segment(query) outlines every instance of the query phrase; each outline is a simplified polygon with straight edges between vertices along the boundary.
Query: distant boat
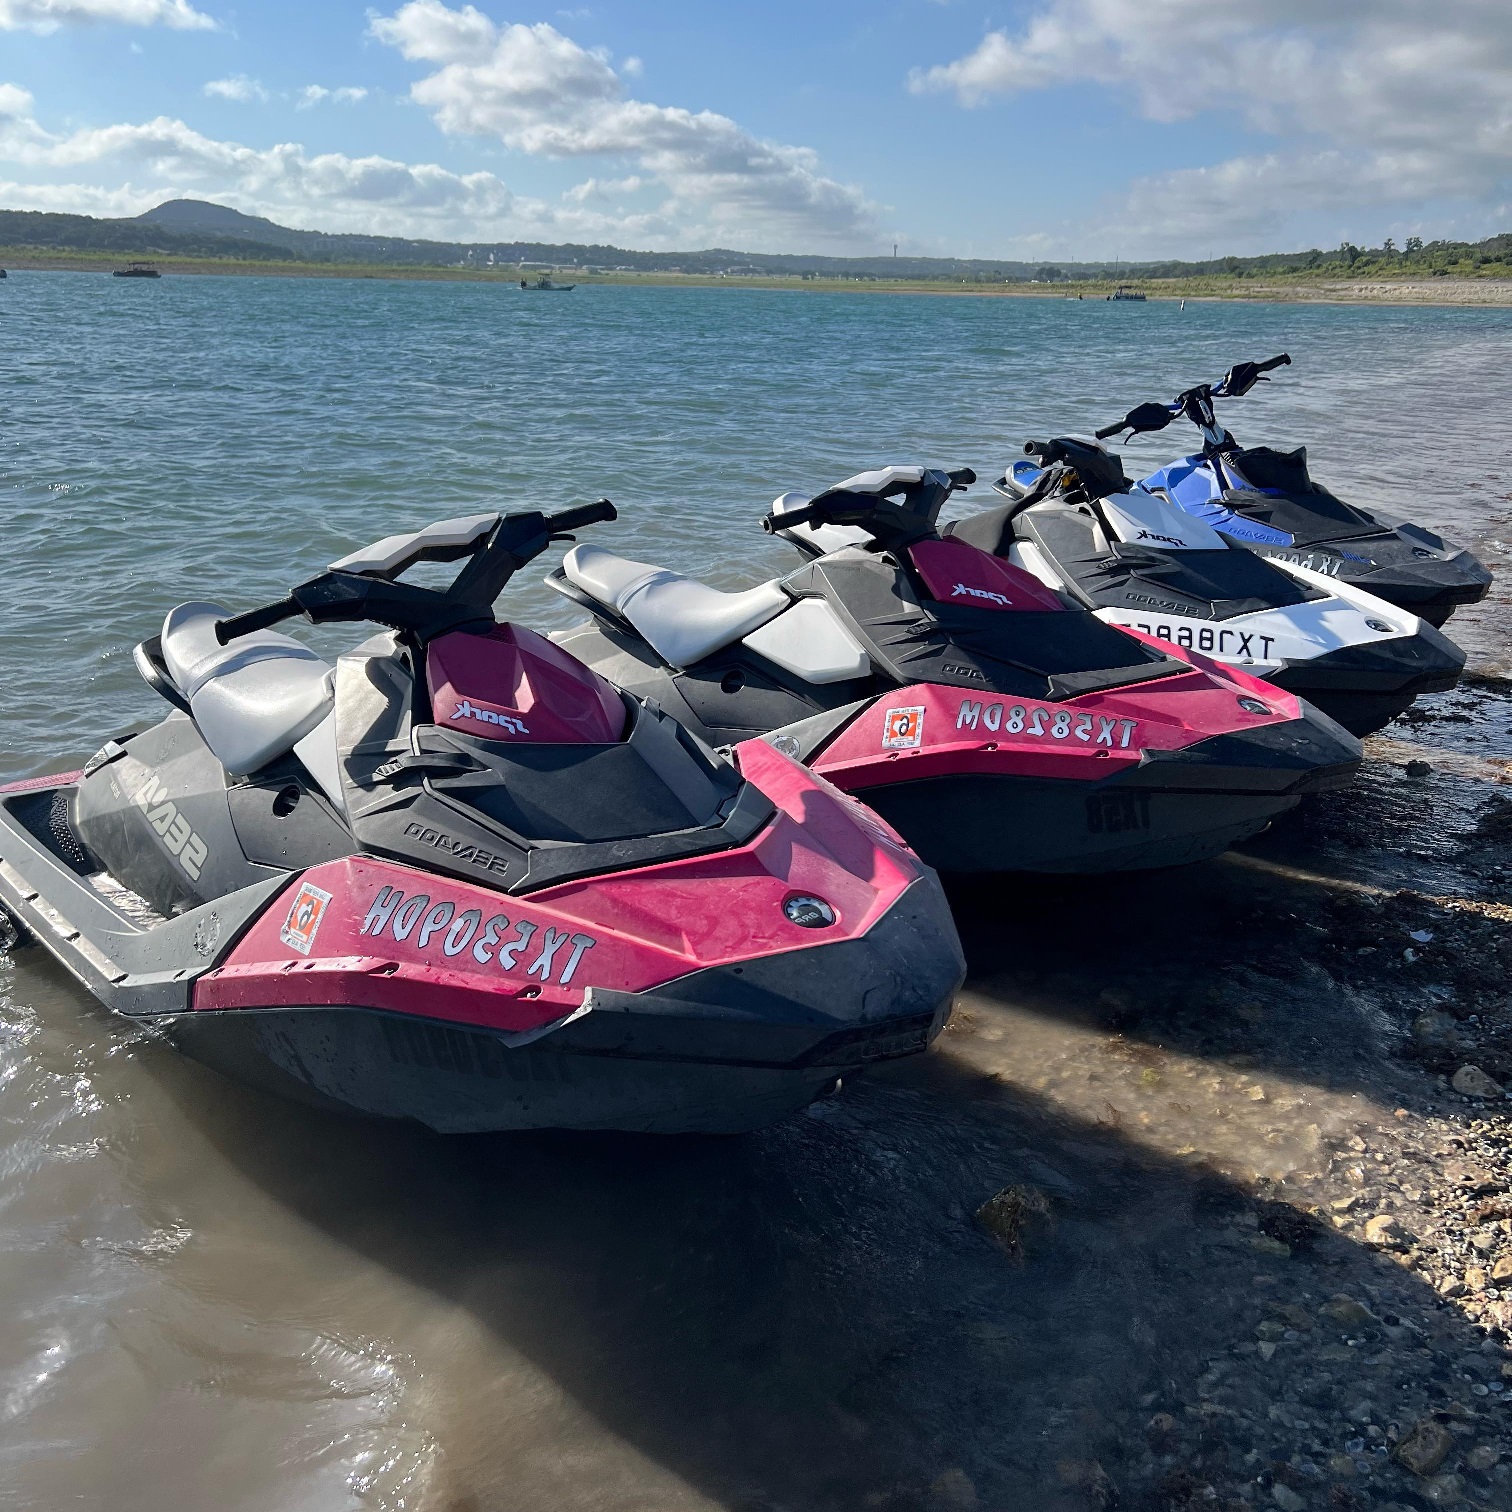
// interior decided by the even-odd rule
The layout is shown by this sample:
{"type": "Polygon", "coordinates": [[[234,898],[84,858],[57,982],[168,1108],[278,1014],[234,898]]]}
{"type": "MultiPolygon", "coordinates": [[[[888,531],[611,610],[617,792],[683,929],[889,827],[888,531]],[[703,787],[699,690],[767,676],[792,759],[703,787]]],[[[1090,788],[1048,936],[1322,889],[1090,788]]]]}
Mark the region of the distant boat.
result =
{"type": "Polygon", "coordinates": [[[1107,302],[1125,301],[1134,302],[1147,302],[1147,297],[1145,293],[1129,289],[1121,285],[1114,293],[1106,297],[1107,302]]]}
{"type": "Polygon", "coordinates": [[[123,269],[114,269],[113,276],[117,278],[159,278],[161,275],[154,265],[145,261],[132,261],[123,269]]]}
{"type": "Polygon", "coordinates": [[[575,284],[563,285],[555,283],[549,276],[544,275],[532,282],[525,279],[520,279],[519,286],[521,290],[536,292],[571,292],[576,286],[575,284]]]}

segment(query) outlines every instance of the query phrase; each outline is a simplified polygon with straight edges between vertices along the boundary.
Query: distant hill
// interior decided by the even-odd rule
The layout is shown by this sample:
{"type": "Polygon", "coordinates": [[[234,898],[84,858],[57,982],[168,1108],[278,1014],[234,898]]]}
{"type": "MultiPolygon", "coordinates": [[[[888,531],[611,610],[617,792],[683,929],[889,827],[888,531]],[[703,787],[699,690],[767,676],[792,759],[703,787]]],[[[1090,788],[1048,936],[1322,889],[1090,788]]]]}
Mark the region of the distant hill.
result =
{"type": "Polygon", "coordinates": [[[658,253],[600,245],[507,242],[457,243],[375,235],[298,230],[221,205],[194,199],[170,200],[134,218],[113,219],[0,209],[0,246],[220,258],[405,266],[514,268],[522,264],[588,270],[757,275],[851,279],[898,279],[989,283],[1120,278],[1174,278],[1221,274],[1243,277],[1317,270],[1331,275],[1399,271],[1430,272],[1497,265],[1512,259],[1512,233],[1473,244],[1409,240],[1400,252],[1390,243],[1375,251],[1353,247],[1190,262],[1169,260],[1131,264],[1100,262],[1039,263],[1011,260],[873,256],[848,258],[801,254],[763,254],[724,249],[658,253]]]}

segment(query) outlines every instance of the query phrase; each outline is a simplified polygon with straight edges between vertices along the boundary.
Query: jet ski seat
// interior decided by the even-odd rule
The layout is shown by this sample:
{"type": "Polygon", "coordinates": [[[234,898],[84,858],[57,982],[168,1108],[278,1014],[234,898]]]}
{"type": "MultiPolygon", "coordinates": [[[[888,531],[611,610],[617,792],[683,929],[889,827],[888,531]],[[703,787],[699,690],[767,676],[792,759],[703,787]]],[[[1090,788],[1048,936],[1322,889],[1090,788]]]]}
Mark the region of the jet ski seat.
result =
{"type": "Polygon", "coordinates": [[[671,666],[683,668],[742,637],[786,609],[793,602],[775,579],[743,592],[724,592],[667,569],[631,560],[589,543],[574,546],[563,559],[565,577],[581,590],[622,615],[671,666]]]}
{"type": "Polygon", "coordinates": [[[215,636],[215,622],[228,617],[231,611],[214,603],[185,603],[168,612],[161,632],[162,657],[175,684],[188,700],[194,721],[210,750],[232,775],[248,775],[285,753],[330,715],[334,706],[334,669],[295,639],[272,631],[253,632],[222,646],[215,636]]]}

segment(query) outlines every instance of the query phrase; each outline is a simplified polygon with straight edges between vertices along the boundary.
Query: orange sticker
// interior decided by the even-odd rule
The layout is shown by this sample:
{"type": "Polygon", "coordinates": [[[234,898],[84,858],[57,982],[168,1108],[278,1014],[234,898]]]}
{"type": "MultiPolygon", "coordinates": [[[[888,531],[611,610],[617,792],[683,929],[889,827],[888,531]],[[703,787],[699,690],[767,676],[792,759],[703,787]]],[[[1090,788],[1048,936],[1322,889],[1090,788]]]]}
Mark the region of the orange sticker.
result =
{"type": "Polygon", "coordinates": [[[309,955],[325,912],[332,900],[331,894],[305,881],[298,889],[280,934],[283,943],[304,955],[309,955]]]}
{"type": "Polygon", "coordinates": [[[897,749],[916,748],[921,745],[925,709],[921,706],[888,709],[885,713],[882,749],[897,749]]]}

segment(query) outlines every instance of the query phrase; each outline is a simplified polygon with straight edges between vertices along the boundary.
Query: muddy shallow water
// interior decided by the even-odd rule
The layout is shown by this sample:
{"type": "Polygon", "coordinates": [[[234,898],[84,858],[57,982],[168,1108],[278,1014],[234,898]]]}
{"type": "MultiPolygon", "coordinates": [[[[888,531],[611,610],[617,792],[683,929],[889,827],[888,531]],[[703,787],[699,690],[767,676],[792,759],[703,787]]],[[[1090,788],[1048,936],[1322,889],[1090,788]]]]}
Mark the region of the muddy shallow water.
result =
{"type": "MultiPolygon", "coordinates": [[[[952,1026],[932,1055],[870,1077],[771,1132],[730,1140],[439,1136],[330,1118],[231,1085],[101,1012],[34,949],[0,962],[0,1508],[600,1512],[1088,1509],[1510,1507],[1512,1297],[1491,1276],[1512,1245],[1506,1103],[1458,1097],[1448,1079],[1467,1061],[1511,1086],[1512,717],[1506,590],[1450,625],[1472,650],[1473,679],[1378,736],[1358,787],[1314,801],[1237,854],[1185,871],[1094,881],[951,883],[971,971],[952,1026]],[[1403,1465],[1414,1432],[1434,1451],[1403,1465]]],[[[6,458],[32,530],[56,495],[129,522],[68,581],[121,569],[127,582],[103,626],[68,595],[51,622],[91,698],[54,710],[32,667],[7,773],[45,766],[56,743],[138,715],[146,701],[122,655],[130,624],[229,561],[247,603],[275,588],[267,522],[222,526],[257,440],[224,422],[197,453],[172,397],[176,357],[149,345],[138,355],[157,392],[155,453],[113,495],[107,448],[33,404],[6,458]],[[178,479],[161,514],[145,507],[158,479],[178,479]],[[143,547],[174,530],[169,567],[143,547]],[[197,516],[216,551],[182,537],[197,516]]],[[[1335,388],[1301,389],[1286,414],[1359,489],[1397,506],[1421,449],[1387,422],[1381,391],[1434,427],[1439,507],[1422,511],[1507,565],[1512,458],[1471,454],[1477,423],[1454,398],[1455,384],[1507,385],[1484,328],[1439,329],[1425,313],[1326,311],[1198,312],[1243,323],[1250,356],[1304,337],[1335,388]],[[1366,318],[1411,321],[1371,347],[1388,353],[1409,336],[1441,385],[1424,392],[1405,362],[1370,386],[1346,361],[1366,318]],[[1345,436],[1332,423],[1350,405],[1369,420],[1345,436]]],[[[942,320],[982,365],[1039,361],[966,301],[868,301],[869,306],[747,303],[746,345],[801,365],[815,329],[835,346],[826,363],[796,368],[798,411],[750,420],[773,453],[816,447],[824,477],[840,464],[823,398],[836,371],[859,372],[896,414],[925,406],[899,453],[1008,444],[984,379],[947,428],[920,387],[868,366],[867,348],[942,320]]],[[[685,332],[653,331],[676,433],[611,455],[626,487],[682,481],[711,511],[739,426],[671,360],[717,364],[721,328],[697,302],[685,332]],[[709,411],[723,416],[699,457],[675,459],[709,411]]],[[[417,489],[425,469],[388,440],[337,488],[314,447],[269,460],[251,488],[292,488],[323,550],[366,520],[354,500],[392,465],[417,489]]],[[[0,649],[20,669],[41,630],[35,607],[66,578],[38,533],[17,547],[18,631],[0,649]]],[[[1092,421],[1096,382],[1126,397],[1149,348],[1124,335],[1103,377],[1078,369],[1067,406],[1092,421]]],[[[377,306],[454,296],[364,290],[349,340],[411,339],[410,323],[377,306]]],[[[272,417],[315,430],[321,403],[344,395],[349,457],[375,390],[355,364],[307,414],[272,417]]],[[[444,432],[476,396],[439,369],[407,424],[444,432]]],[[[709,540],[665,517],[643,527],[648,547],[699,568],[709,540]]],[[[230,335],[253,354],[261,300],[335,297],[252,289],[230,335]]],[[[1180,338],[1205,372],[1230,335],[1194,325],[1180,338]]],[[[1052,412],[1046,375],[1023,401],[1030,430],[1052,412]]],[[[608,323],[631,351],[641,317],[625,304],[608,323]]],[[[130,326],[89,336],[122,361],[130,326]]],[[[246,366],[222,380],[228,404],[255,382],[246,366]]],[[[563,412],[542,422],[552,436],[593,416],[563,412]]],[[[85,513],[58,526],[78,547],[85,513]]]]}

